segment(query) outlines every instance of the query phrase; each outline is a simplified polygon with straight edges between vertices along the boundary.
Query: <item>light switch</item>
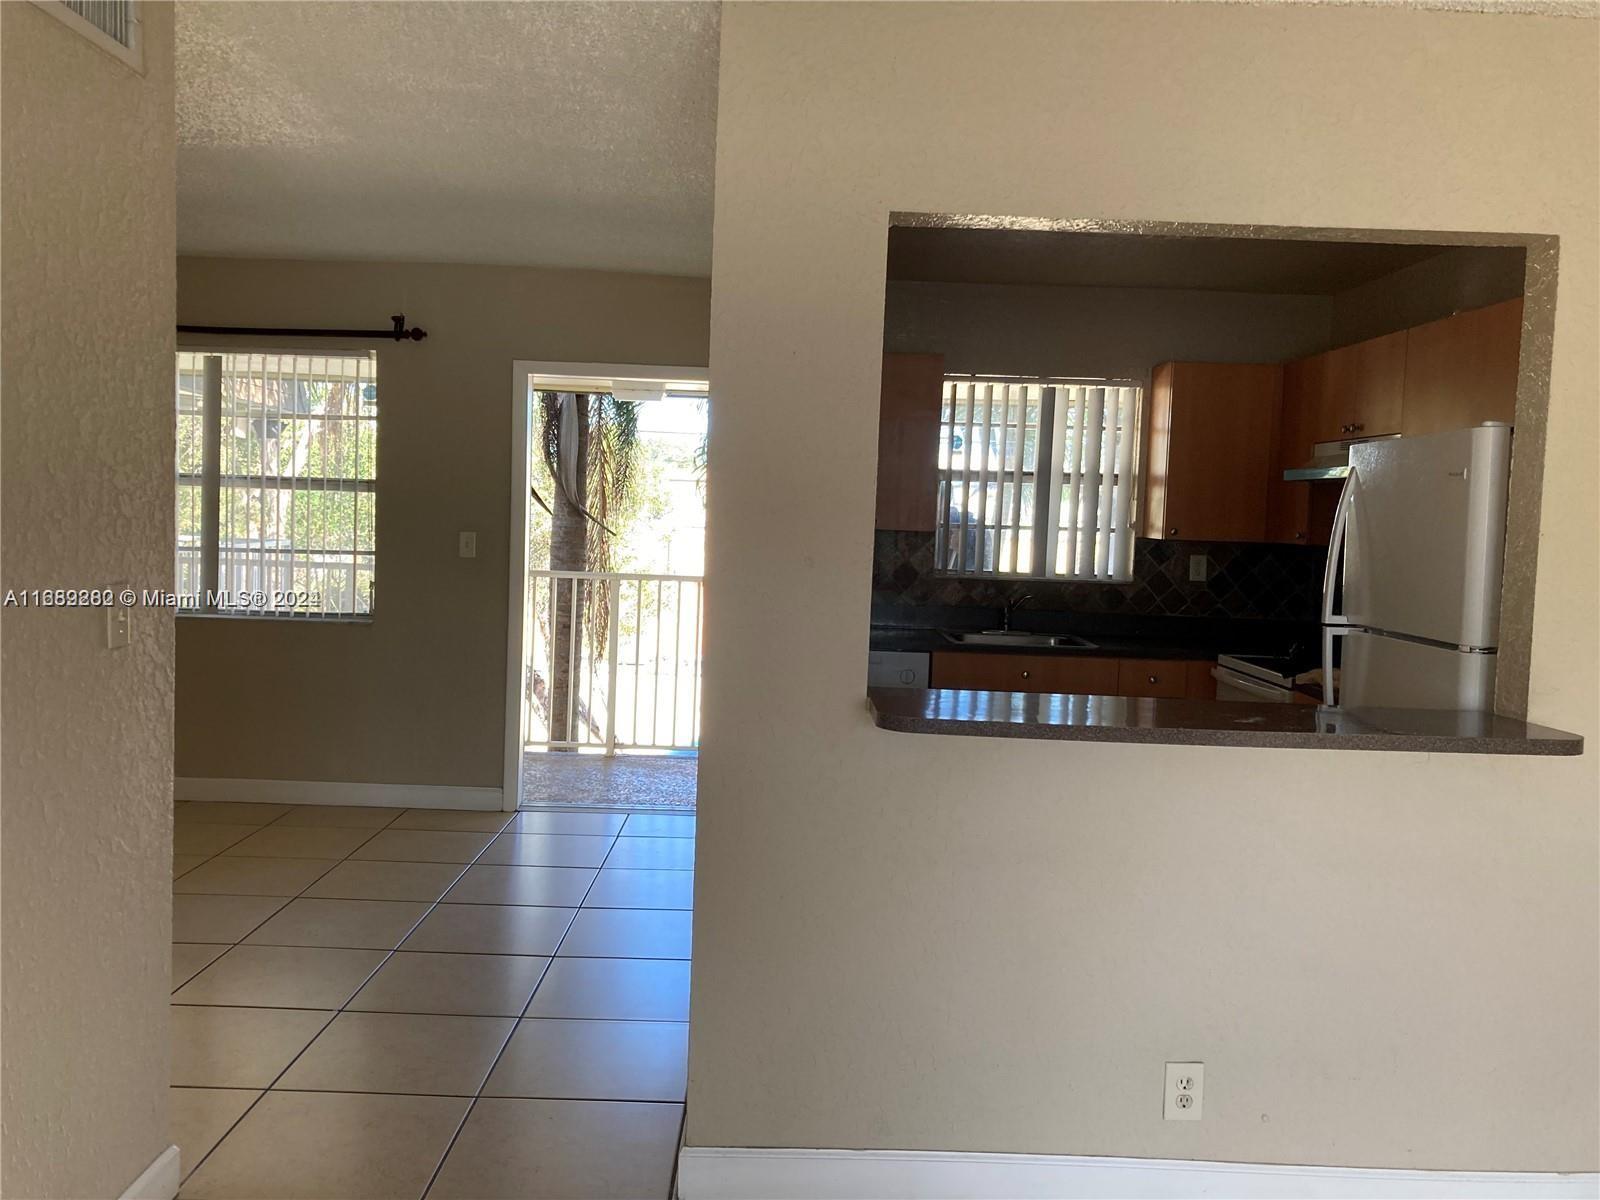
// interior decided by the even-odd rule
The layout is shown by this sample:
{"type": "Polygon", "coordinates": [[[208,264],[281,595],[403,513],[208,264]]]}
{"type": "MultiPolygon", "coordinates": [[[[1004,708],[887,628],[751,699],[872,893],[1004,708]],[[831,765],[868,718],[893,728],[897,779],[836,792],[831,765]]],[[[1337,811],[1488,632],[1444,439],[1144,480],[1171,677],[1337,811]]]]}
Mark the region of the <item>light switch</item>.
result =
{"type": "Polygon", "coordinates": [[[472,531],[463,531],[458,534],[458,555],[462,558],[476,558],[476,533],[472,531]]]}
{"type": "Polygon", "coordinates": [[[1190,582],[1205,582],[1208,577],[1209,566],[1207,556],[1203,554],[1189,555],[1189,570],[1188,577],[1190,582]]]}
{"type": "Polygon", "coordinates": [[[106,609],[106,642],[108,650],[128,647],[132,640],[132,608],[124,606],[117,606],[106,609]]]}

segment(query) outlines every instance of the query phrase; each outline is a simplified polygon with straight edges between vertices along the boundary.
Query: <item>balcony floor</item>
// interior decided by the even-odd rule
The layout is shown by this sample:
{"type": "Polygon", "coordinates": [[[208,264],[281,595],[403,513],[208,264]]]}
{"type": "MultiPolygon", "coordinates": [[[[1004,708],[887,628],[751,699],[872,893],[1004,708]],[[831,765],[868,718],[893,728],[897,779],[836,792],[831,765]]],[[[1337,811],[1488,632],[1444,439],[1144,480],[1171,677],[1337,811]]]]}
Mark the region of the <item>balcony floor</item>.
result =
{"type": "Polygon", "coordinates": [[[521,807],[590,806],[612,809],[672,810],[693,811],[696,804],[697,755],[690,753],[656,754],[621,754],[611,757],[595,754],[531,751],[523,755],[521,807]]]}

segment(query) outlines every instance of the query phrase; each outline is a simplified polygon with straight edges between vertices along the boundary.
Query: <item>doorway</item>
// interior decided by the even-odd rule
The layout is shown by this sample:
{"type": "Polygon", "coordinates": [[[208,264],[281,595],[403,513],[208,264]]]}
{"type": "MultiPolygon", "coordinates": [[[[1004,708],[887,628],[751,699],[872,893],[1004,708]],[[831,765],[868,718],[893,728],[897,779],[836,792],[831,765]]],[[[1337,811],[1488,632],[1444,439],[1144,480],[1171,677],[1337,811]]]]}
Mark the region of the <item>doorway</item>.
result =
{"type": "Polygon", "coordinates": [[[655,810],[693,809],[698,746],[704,577],[705,443],[710,408],[706,369],[615,364],[518,362],[514,368],[513,478],[505,748],[505,807],[606,805],[655,810]]]}

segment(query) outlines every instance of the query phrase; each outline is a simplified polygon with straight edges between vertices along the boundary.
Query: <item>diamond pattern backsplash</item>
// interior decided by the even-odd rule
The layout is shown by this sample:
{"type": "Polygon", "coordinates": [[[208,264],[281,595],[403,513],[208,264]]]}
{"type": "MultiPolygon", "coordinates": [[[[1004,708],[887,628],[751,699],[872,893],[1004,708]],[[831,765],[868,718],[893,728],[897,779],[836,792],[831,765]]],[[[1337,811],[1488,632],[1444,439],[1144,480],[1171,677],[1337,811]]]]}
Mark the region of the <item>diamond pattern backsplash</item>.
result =
{"type": "Polygon", "coordinates": [[[998,607],[1020,592],[1032,593],[1036,609],[1081,613],[1317,621],[1326,549],[1276,544],[1185,542],[1137,539],[1132,583],[1097,583],[953,578],[934,574],[934,537],[933,533],[878,530],[875,535],[872,590],[875,605],[998,607]],[[1188,579],[1190,555],[1205,554],[1209,561],[1209,579],[1193,583],[1188,579]]]}

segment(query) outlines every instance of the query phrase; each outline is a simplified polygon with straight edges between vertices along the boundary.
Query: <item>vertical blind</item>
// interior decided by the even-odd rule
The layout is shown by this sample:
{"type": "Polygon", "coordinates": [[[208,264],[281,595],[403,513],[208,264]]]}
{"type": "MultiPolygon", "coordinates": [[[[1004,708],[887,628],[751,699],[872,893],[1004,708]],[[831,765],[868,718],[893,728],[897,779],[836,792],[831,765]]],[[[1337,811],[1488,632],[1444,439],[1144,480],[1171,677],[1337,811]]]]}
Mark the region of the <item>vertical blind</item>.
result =
{"type": "Polygon", "coordinates": [[[1122,381],[1025,381],[951,376],[944,383],[939,448],[939,510],[936,527],[936,561],[940,571],[960,575],[1123,581],[1132,578],[1133,510],[1141,388],[1122,381]]]}
{"type": "Polygon", "coordinates": [[[124,47],[133,47],[137,20],[136,9],[132,0],[60,0],[63,6],[124,47]]]}
{"type": "Polygon", "coordinates": [[[314,617],[360,616],[372,612],[375,577],[377,406],[376,358],[372,353],[340,354],[180,352],[177,365],[177,581],[183,605],[187,609],[314,617]]]}

